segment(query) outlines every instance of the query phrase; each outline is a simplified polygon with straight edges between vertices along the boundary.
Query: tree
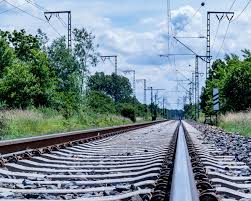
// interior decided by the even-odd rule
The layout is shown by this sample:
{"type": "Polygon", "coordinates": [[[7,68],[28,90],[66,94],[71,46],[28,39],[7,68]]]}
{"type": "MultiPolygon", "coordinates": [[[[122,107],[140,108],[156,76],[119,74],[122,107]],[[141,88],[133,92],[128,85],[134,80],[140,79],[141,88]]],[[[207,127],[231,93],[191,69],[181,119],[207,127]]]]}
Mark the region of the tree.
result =
{"type": "Polygon", "coordinates": [[[0,77],[4,76],[3,75],[3,73],[5,69],[6,68],[12,65],[13,61],[15,58],[15,54],[13,50],[13,49],[10,48],[9,45],[4,38],[0,36],[0,77]]]}
{"type": "Polygon", "coordinates": [[[92,110],[93,111],[97,113],[106,113],[115,114],[116,112],[115,105],[112,99],[108,96],[101,92],[94,91],[90,91],[88,94],[87,99],[87,104],[92,110]]]}
{"type": "Polygon", "coordinates": [[[23,29],[21,32],[13,31],[13,33],[7,32],[0,32],[1,37],[0,40],[0,86],[1,90],[0,95],[0,100],[6,103],[10,107],[18,107],[25,108],[31,105],[37,106],[49,106],[51,98],[52,92],[54,88],[53,78],[48,65],[48,60],[46,54],[41,51],[37,45],[37,39],[31,35],[27,35],[23,29]]]}
{"type": "Polygon", "coordinates": [[[234,54],[226,55],[224,60],[218,60],[213,63],[212,68],[210,72],[209,78],[206,83],[206,86],[203,90],[201,98],[201,107],[204,113],[209,115],[214,114],[213,107],[213,99],[212,94],[215,87],[219,88],[220,94],[219,93],[220,103],[221,107],[220,112],[224,113],[228,111],[238,111],[245,110],[251,107],[251,77],[251,54],[249,50],[242,50],[243,54],[244,60],[241,60],[238,56],[234,54]]]}
{"type": "Polygon", "coordinates": [[[109,75],[105,75],[102,71],[101,73],[97,73],[89,78],[87,85],[90,90],[97,91],[101,91],[108,95],[112,97],[115,102],[125,101],[131,99],[132,91],[133,93],[130,82],[127,78],[115,74],[109,75]]]}
{"type": "Polygon", "coordinates": [[[226,109],[229,111],[240,111],[245,110],[251,107],[251,62],[246,61],[241,63],[237,66],[232,67],[224,81],[223,90],[224,96],[226,100],[226,109]]]}
{"type": "Polygon", "coordinates": [[[20,108],[25,108],[33,104],[33,98],[40,90],[35,78],[30,71],[30,66],[23,62],[16,62],[8,68],[5,71],[3,76],[0,80],[0,94],[1,100],[6,102],[9,107],[20,108]]]}
{"type": "Polygon", "coordinates": [[[49,64],[51,71],[55,73],[56,81],[56,86],[55,95],[53,99],[54,107],[58,109],[62,109],[65,113],[66,116],[71,115],[74,110],[78,110],[81,103],[80,91],[79,80],[78,63],[73,56],[66,46],[66,41],[65,37],[60,37],[62,38],[57,39],[52,42],[51,46],[48,47],[48,52],[49,64]]]}
{"type": "Polygon", "coordinates": [[[33,54],[32,55],[32,50],[40,50],[39,47],[39,40],[35,37],[29,34],[26,34],[25,30],[22,30],[19,32],[15,30],[11,33],[9,32],[5,32],[5,34],[7,37],[8,41],[13,47],[13,48],[17,57],[18,58],[23,61],[28,61],[32,58],[33,54]]]}
{"type": "Polygon", "coordinates": [[[86,76],[86,72],[88,71],[90,66],[91,67],[96,66],[98,62],[98,55],[99,55],[96,51],[96,47],[94,43],[95,36],[93,36],[91,32],[89,32],[84,28],[80,29],[74,29],[73,33],[74,37],[74,55],[76,59],[78,62],[78,67],[79,73],[81,77],[81,89],[83,93],[84,84],[86,76]]]}
{"type": "Polygon", "coordinates": [[[38,39],[40,48],[42,50],[45,52],[47,52],[47,45],[49,41],[49,39],[47,35],[40,29],[38,29],[36,37],[38,39]]]}

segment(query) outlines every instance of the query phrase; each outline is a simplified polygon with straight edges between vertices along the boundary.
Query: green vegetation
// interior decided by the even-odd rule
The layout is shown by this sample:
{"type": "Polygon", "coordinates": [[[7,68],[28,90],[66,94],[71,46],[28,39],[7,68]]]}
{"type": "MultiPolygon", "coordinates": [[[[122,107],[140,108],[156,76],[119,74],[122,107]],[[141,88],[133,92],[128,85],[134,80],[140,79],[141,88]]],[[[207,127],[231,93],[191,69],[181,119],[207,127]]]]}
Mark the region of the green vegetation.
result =
{"type": "Polygon", "coordinates": [[[220,126],[226,130],[230,132],[236,132],[241,134],[245,136],[251,137],[251,113],[250,111],[248,112],[230,113],[228,113],[220,118],[220,126]]]}
{"type": "Polygon", "coordinates": [[[131,124],[133,122],[128,119],[113,115],[107,114],[99,114],[92,111],[86,110],[83,112],[74,115],[67,119],[64,118],[60,112],[54,111],[50,109],[32,109],[30,110],[16,110],[0,111],[0,117],[1,139],[13,139],[22,137],[26,137],[39,135],[78,130],[93,128],[107,127],[112,126],[127,124],[131,124]]]}
{"type": "MultiPolygon", "coordinates": [[[[239,112],[245,111],[251,107],[251,52],[248,50],[243,50],[243,59],[234,54],[226,55],[224,60],[217,60],[213,63],[212,68],[210,71],[208,80],[206,82],[206,86],[202,89],[201,102],[200,104],[202,112],[207,116],[212,116],[216,114],[213,110],[213,88],[219,88],[219,92],[220,108],[219,114],[224,116],[226,113],[228,118],[230,112],[232,116],[234,112],[237,113],[236,116],[239,117],[239,112]]],[[[244,134],[248,132],[248,127],[244,121],[239,121],[238,118],[231,121],[226,121],[224,117],[220,125],[234,131],[240,131],[244,134]],[[247,128],[247,131],[241,130],[241,125],[244,125],[244,129],[247,128]]],[[[194,105],[187,105],[185,112],[187,118],[194,119],[194,110],[193,112],[194,105]]]]}
{"type": "Polygon", "coordinates": [[[97,50],[98,45],[95,44],[95,37],[85,29],[74,29],[73,34],[73,47],[70,51],[66,45],[66,41],[65,37],[58,38],[50,42],[46,34],[39,30],[36,36],[31,35],[26,33],[25,30],[9,32],[0,31],[0,137],[6,139],[10,139],[29,136],[75,130],[111,126],[129,123],[136,122],[136,119],[146,119],[150,116],[148,106],[141,104],[133,95],[133,91],[129,80],[125,77],[113,74],[108,76],[103,73],[97,73],[94,75],[89,75],[89,70],[97,65],[99,54],[97,50]]]}
{"type": "Polygon", "coordinates": [[[220,93],[220,97],[221,113],[245,111],[247,109],[251,107],[251,52],[248,50],[243,50],[243,61],[236,55],[226,55],[225,61],[219,60],[215,61],[212,66],[212,69],[210,73],[209,78],[206,83],[206,86],[203,90],[201,98],[201,107],[204,113],[208,115],[214,115],[213,106],[213,93],[212,95],[213,88],[219,88],[220,93]]]}

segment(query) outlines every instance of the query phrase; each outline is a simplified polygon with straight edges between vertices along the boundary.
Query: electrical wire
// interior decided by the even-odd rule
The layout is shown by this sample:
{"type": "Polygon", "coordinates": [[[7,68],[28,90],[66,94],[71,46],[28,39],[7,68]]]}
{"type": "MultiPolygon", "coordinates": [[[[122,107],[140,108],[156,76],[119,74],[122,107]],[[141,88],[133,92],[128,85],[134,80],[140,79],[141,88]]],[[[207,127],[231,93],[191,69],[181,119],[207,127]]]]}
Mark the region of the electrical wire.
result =
{"type": "MultiPolygon", "coordinates": [[[[0,13],[0,14],[4,14],[5,13],[13,10],[17,8],[12,7],[12,8],[5,10],[1,12],[0,13]]],[[[18,5],[21,6],[22,6],[26,4],[27,3],[23,3],[23,4],[18,5]]],[[[4,2],[4,1],[5,0],[1,1],[4,2]]],[[[0,1],[0,3],[1,3],[1,2],[0,1]]]]}
{"type": "Polygon", "coordinates": [[[46,20],[43,20],[43,19],[28,12],[18,7],[11,3],[6,0],[3,1],[5,2],[18,10],[32,17],[44,22],[46,20]]]}
{"type": "MultiPolygon", "coordinates": [[[[236,18],[235,18],[231,21],[229,21],[227,28],[227,29],[224,36],[223,41],[219,50],[217,54],[216,59],[219,57],[220,52],[222,49],[224,45],[229,29],[230,25],[230,23],[237,20],[245,11],[248,7],[251,2],[251,0],[249,0],[243,9],[236,18]]],[[[231,6],[231,10],[234,4],[235,4],[236,0],[234,0],[233,4],[231,6]]]]}
{"type": "Polygon", "coordinates": [[[14,5],[6,0],[3,1],[5,2],[21,12],[26,14],[34,18],[43,22],[45,22],[49,24],[56,33],[60,36],[62,35],[56,30],[56,28],[51,25],[48,21],[43,19],[28,12],[24,10],[19,7],[14,5]]]}
{"type": "Polygon", "coordinates": [[[245,11],[247,9],[251,2],[251,0],[249,0],[246,5],[243,9],[238,15],[237,17],[232,20],[232,21],[236,21],[245,11]]]}
{"type": "Polygon", "coordinates": [[[225,34],[220,48],[217,54],[216,59],[217,60],[221,51],[223,47],[228,33],[230,25],[231,22],[229,21],[225,34]]]}
{"type": "Polygon", "coordinates": [[[69,27],[67,25],[60,16],[57,16],[57,17],[64,27],[65,26],[67,28],[69,27]]]}
{"type": "MultiPolygon", "coordinates": [[[[44,11],[42,12],[48,11],[50,10],[48,10],[42,6],[36,3],[31,1],[32,0],[24,0],[34,6],[40,10],[44,11]]],[[[69,27],[67,25],[60,16],[56,16],[63,25],[64,26],[67,28],[69,27]]],[[[55,30],[57,29],[53,27],[54,31],[55,30]]],[[[47,21],[50,25],[51,26],[52,26],[48,21],[47,21]]]]}
{"type": "Polygon", "coordinates": [[[218,24],[215,36],[213,41],[212,48],[213,50],[214,48],[214,47],[216,40],[219,30],[219,29],[221,22],[220,20],[218,23],[218,24]]]}
{"type": "Polygon", "coordinates": [[[233,6],[234,6],[237,0],[234,0],[231,6],[230,5],[229,11],[232,10],[233,6]]]}
{"type": "Polygon", "coordinates": [[[39,9],[43,11],[49,11],[47,9],[36,3],[31,1],[32,0],[24,0],[28,3],[29,3],[39,9]]]}

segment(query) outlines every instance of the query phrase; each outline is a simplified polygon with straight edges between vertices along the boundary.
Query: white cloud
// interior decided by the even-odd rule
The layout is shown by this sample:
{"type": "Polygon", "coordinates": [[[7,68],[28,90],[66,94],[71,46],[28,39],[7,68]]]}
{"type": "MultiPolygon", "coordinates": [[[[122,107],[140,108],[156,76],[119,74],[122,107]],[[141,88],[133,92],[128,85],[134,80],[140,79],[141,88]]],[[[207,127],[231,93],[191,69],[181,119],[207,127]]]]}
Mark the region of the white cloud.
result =
{"type": "MultiPolygon", "coordinates": [[[[168,53],[168,42],[167,28],[164,11],[162,7],[158,7],[156,1],[152,1],[145,5],[141,2],[130,1],[115,5],[114,2],[101,1],[69,1],[63,0],[58,3],[58,1],[36,1],[51,10],[59,10],[68,9],[72,10],[73,27],[85,27],[96,35],[96,41],[100,46],[99,50],[101,54],[115,54],[119,56],[119,66],[121,69],[130,68],[135,68],[137,73],[137,78],[147,78],[149,85],[160,88],[166,88],[170,90],[176,90],[176,83],[172,81],[176,76],[175,68],[169,64],[169,60],[165,58],[159,58],[158,54],[163,54],[168,53]],[[123,25],[124,18],[118,22],[116,17],[123,16],[123,17],[132,18],[138,13],[142,13],[142,19],[135,18],[135,23],[133,27],[123,25]]],[[[190,6],[178,6],[172,13],[172,19],[173,31],[179,36],[205,36],[206,20],[205,16],[206,10],[202,10],[195,15],[196,9],[190,6]]],[[[251,44],[251,37],[250,33],[251,19],[251,14],[243,14],[238,21],[231,23],[228,36],[223,50],[234,52],[238,51],[242,48],[248,48],[251,44]]],[[[18,29],[25,28],[31,33],[35,33],[36,29],[40,27],[48,34],[50,38],[54,38],[58,35],[45,23],[39,21],[27,15],[14,11],[1,16],[0,27],[4,29],[18,29]]],[[[195,51],[201,54],[205,54],[205,41],[196,39],[181,39],[195,51]]],[[[185,69],[189,64],[194,65],[194,57],[176,57],[176,68],[181,68],[185,69]]],[[[113,63],[107,61],[105,64],[101,63],[91,72],[98,71],[104,71],[109,74],[114,71],[113,63]]],[[[226,26],[220,27],[213,52],[215,55],[225,34],[226,26]]],[[[171,39],[171,53],[180,53],[189,52],[183,47],[171,39]]],[[[29,4],[24,4],[22,8],[42,18],[44,17],[42,12],[29,4]]],[[[68,31],[55,18],[50,22],[57,28],[62,35],[68,31]]],[[[169,102],[176,102],[177,94],[171,92],[168,96],[169,102]]],[[[216,32],[217,21],[212,20],[212,38],[216,32]]],[[[22,4],[26,0],[7,0],[18,5],[22,4]]],[[[185,76],[190,76],[191,72],[184,71],[185,76]]],[[[204,67],[201,63],[201,71],[205,71],[204,67]]],[[[193,1],[196,6],[198,1],[193,1]]],[[[174,63],[173,57],[170,62],[174,63]]],[[[215,5],[217,1],[213,0],[215,5]]],[[[174,4],[180,4],[180,1],[174,4]]]]}

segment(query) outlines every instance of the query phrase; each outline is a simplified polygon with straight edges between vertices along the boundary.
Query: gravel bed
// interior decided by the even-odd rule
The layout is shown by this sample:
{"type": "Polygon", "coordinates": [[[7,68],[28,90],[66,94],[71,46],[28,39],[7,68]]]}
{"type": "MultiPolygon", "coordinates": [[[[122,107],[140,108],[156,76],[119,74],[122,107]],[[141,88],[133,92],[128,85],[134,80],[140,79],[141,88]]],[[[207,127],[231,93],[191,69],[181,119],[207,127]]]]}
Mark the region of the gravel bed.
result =
{"type": "MultiPolygon", "coordinates": [[[[235,157],[235,161],[240,162],[244,162],[245,164],[251,168],[251,139],[247,137],[242,136],[237,133],[233,133],[227,132],[220,128],[214,126],[197,124],[193,124],[193,126],[203,134],[203,139],[204,143],[212,144],[216,146],[216,147],[221,151],[213,154],[216,155],[220,155],[218,156],[225,155],[233,156],[235,157]]],[[[251,176],[251,172],[250,168],[245,170],[241,170],[240,172],[235,172],[238,176],[251,176]]],[[[230,172],[231,175],[231,173],[227,168],[226,171],[230,172]]],[[[232,172],[234,175],[234,170],[232,172]]]]}

